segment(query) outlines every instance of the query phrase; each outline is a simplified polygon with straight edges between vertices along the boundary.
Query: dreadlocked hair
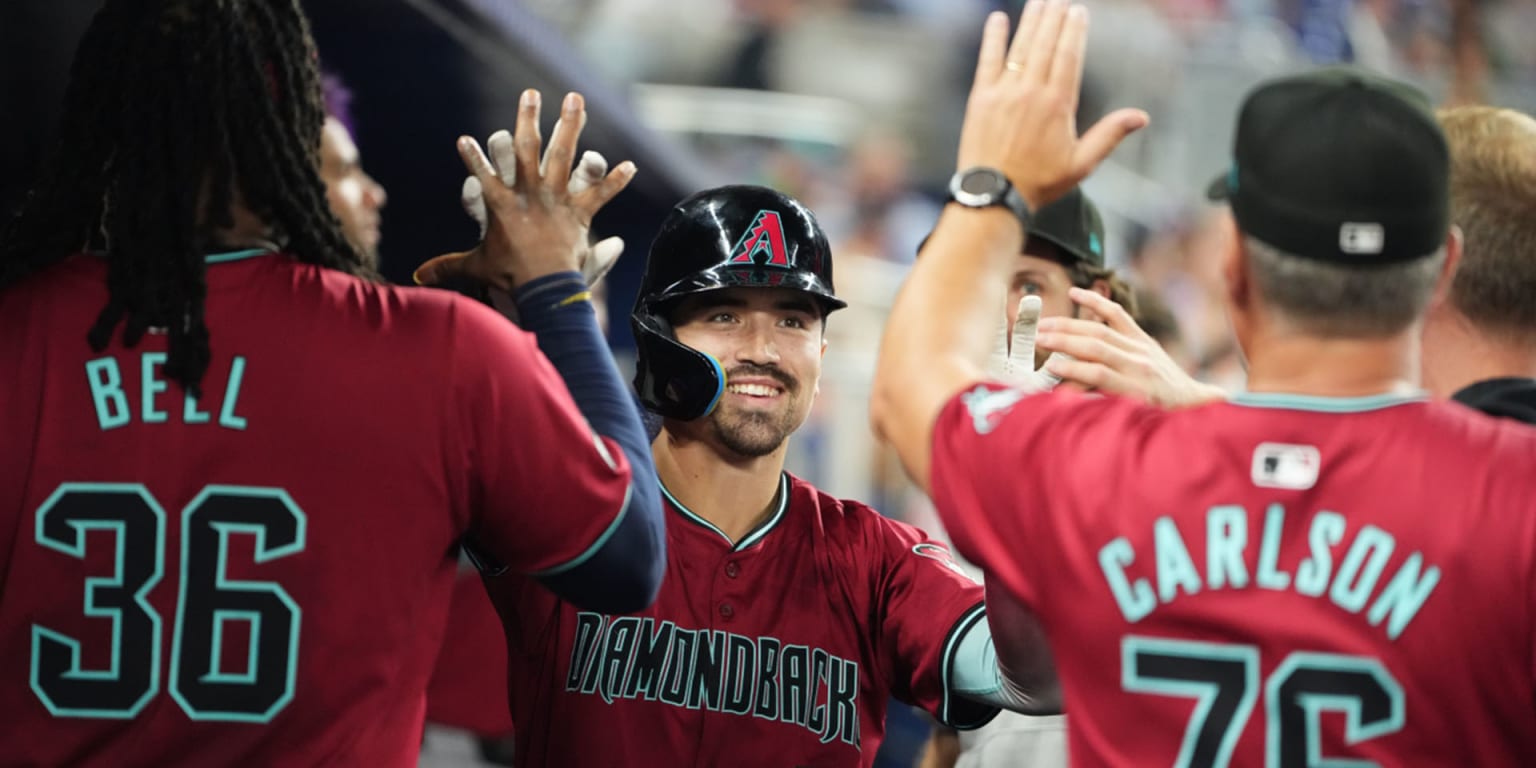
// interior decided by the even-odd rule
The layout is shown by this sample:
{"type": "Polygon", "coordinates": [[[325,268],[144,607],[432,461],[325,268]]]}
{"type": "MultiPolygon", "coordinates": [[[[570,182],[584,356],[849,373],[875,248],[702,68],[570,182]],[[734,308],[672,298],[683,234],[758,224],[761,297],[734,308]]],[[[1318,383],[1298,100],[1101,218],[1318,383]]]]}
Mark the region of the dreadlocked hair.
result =
{"type": "Polygon", "coordinates": [[[237,201],[271,230],[268,236],[298,260],[370,278],[377,276],[347,241],[328,206],[317,160],[323,119],[315,47],[298,0],[106,0],[86,32],[72,66],[57,139],[39,181],[0,241],[0,291],[84,249],[100,248],[107,257],[109,299],[86,336],[97,353],[107,348],[120,324],[124,346],[134,347],[150,327],[165,328],[170,343],[164,373],[196,398],[212,355],[205,315],[207,250],[218,248],[217,231],[233,227],[232,207],[237,201]]]}

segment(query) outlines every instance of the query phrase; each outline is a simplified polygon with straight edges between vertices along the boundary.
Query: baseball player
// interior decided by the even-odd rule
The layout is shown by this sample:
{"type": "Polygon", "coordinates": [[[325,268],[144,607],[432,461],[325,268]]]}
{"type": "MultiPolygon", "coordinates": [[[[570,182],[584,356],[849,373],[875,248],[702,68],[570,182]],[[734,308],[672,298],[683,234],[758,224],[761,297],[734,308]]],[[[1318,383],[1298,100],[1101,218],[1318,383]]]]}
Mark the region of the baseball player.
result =
{"type": "MultiPolygon", "coordinates": [[[[313,44],[295,1],[108,0],[97,14],[76,56],[52,164],[0,245],[0,711],[0,762],[10,765],[129,766],[296,765],[414,766],[421,739],[424,690],[439,645],[459,539],[583,607],[620,612],[647,606],[661,577],[661,510],[644,433],[577,286],[589,217],[632,178],[628,165],[580,196],[534,174],[490,199],[493,223],[474,261],[494,264],[537,334],[561,339],[553,364],[495,312],[443,292],[379,286],[327,211],[317,156],[323,122],[313,44]],[[360,398],[358,382],[390,381],[360,398]]],[[[582,109],[576,97],[551,145],[549,165],[570,167],[582,109]]],[[[465,160],[478,171],[486,162],[465,144],[465,160]]]]}
{"type": "Polygon", "coordinates": [[[943,546],[857,502],[833,498],[783,470],[788,437],[805,421],[817,391],[827,316],[844,305],[833,292],[832,261],[826,238],[810,212],[786,195],[762,187],[728,186],[698,193],[673,208],[652,245],[632,320],[639,353],[635,384],[641,401],[664,420],[652,446],[667,507],[669,559],[662,592],[653,608],[627,615],[580,609],[525,578],[510,575],[486,580],[509,635],[510,692],[520,766],[618,766],[644,763],[683,766],[870,766],[883,736],[885,709],[890,696],[925,708],[942,722],[964,729],[984,724],[1000,705],[1032,711],[1055,711],[1050,675],[1004,679],[995,665],[979,586],[959,571],[943,546]]]}
{"type": "Polygon", "coordinates": [[[1239,115],[1233,167],[1212,188],[1232,205],[1224,269],[1229,313],[1249,363],[1249,391],[1225,403],[1172,411],[1113,396],[1029,392],[980,382],[984,345],[968,341],[989,326],[972,295],[1003,279],[1027,229],[1028,214],[1083,177],[1145,115],[1118,111],[1079,138],[1072,125],[1087,11],[1060,2],[1029,5],[1010,51],[1005,18],[989,22],[958,155],[964,177],[990,167],[1008,183],[991,188],[1000,202],[1012,191],[1025,206],[997,206],[983,194],[950,206],[893,310],[877,373],[873,418],[932,496],[959,550],[986,570],[996,646],[1006,664],[1031,662],[1011,656],[1007,635],[1032,623],[1047,632],[1071,717],[1069,751],[1075,765],[1295,765],[1340,764],[1523,765],[1536,750],[1536,677],[1530,670],[1531,609],[1518,595],[1533,561],[1536,431],[1414,393],[1419,324],[1432,294],[1449,279],[1448,151],[1424,97],[1406,86],[1345,68],[1272,80],[1250,93],[1239,115]]]}

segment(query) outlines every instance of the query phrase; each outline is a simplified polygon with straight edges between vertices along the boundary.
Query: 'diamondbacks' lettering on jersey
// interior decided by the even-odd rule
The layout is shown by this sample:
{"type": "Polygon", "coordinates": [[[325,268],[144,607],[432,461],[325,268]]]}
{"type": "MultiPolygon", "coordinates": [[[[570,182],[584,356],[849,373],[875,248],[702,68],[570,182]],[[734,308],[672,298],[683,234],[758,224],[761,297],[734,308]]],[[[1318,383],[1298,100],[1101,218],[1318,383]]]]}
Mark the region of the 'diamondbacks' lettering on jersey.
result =
{"type": "Polygon", "coordinates": [[[945,696],[947,670],[961,631],[985,620],[980,587],[955,568],[946,551],[914,528],[891,520],[855,502],[837,500],[786,474],[780,492],[780,507],[767,523],[734,545],[709,523],[668,496],[668,570],[656,605],[636,615],[614,616],[578,611],[525,578],[494,577],[486,583],[509,631],[510,689],[520,765],[531,767],[578,765],[599,768],[634,765],[771,767],[870,766],[883,736],[886,702],[892,696],[925,708],[944,721],[970,727],[989,720],[995,709],[945,696]]]}

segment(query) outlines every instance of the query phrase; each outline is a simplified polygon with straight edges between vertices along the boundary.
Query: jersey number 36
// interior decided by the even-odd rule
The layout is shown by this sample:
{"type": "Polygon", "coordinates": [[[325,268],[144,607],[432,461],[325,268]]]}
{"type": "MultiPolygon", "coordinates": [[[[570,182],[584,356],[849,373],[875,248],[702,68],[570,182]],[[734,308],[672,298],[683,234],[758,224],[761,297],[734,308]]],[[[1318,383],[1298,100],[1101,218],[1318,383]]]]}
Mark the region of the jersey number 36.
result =
{"type": "MultiPolygon", "coordinates": [[[[281,586],[268,581],[240,581],[228,579],[231,537],[253,536],[255,565],[301,552],[305,545],[305,516],[283,490],[209,485],[181,511],[178,587],[169,665],[169,693],[191,719],[266,723],[292,699],[302,612],[281,586]],[[235,623],[245,623],[250,637],[248,658],[226,670],[223,637],[235,623]]],[[[36,544],[84,561],[89,530],[108,530],[115,539],[113,576],[84,579],[84,617],[112,622],[110,664],[88,669],[83,666],[81,642],[60,629],[33,624],[30,687],[55,717],[134,718],[161,689],[162,620],[147,599],[165,571],[167,514],[142,484],[63,483],[36,511],[36,544]]],[[[91,659],[109,658],[101,649],[92,649],[91,659]]]]}

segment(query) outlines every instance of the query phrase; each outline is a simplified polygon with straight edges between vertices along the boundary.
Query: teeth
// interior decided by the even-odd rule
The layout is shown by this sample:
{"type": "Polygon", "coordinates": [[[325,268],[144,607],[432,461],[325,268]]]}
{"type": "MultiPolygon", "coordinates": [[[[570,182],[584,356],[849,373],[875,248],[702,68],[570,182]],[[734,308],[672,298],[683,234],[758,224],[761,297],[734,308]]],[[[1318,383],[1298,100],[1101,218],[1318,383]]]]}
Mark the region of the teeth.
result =
{"type": "Polygon", "coordinates": [[[770,397],[778,394],[778,389],[764,385],[756,384],[732,384],[728,388],[732,393],[763,397],[770,397]]]}

